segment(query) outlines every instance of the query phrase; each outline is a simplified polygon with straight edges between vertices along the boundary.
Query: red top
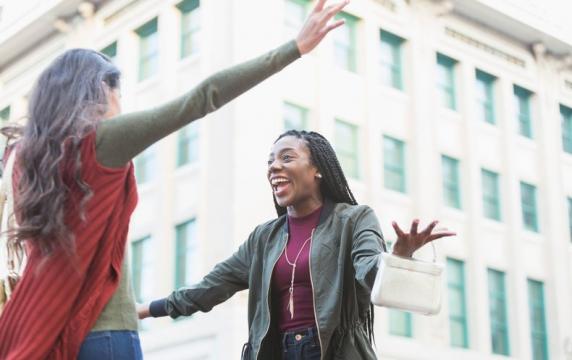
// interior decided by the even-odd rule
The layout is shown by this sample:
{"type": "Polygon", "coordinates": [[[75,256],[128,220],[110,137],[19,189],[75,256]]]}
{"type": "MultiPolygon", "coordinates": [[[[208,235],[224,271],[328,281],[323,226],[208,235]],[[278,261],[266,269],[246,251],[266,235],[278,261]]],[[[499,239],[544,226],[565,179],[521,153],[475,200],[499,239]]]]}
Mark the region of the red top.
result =
{"type": "Polygon", "coordinates": [[[287,262],[284,251],[275,265],[272,280],[272,302],[274,312],[280,332],[311,327],[315,326],[315,322],[312,289],[309,264],[311,239],[303,246],[304,242],[310,238],[312,231],[318,224],[322,206],[307,216],[296,218],[288,216],[289,239],[285,249],[289,262],[293,264],[299,251],[300,253],[296,265],[293,294],[294,310],[293,319],[288,308],[289,300],[289,292],[293,267],[287,262]]]}
{"type": "MultiPolygon", "coordinates": [[[[137,193],[132,164],[116,169],[107,168],[97,163],[95,149],[95,131],[84,139],[80,147],[82,166],[81,177],[93,191],[93,195],[83,207],[87,221],[82,222],[77,211],[67,211],[66,222],[75,236],[77,256],[73,262],[60,251],[48,258],[42,258],[37,250],[32,245],[25,271],[16,289],[0,317],[0,359],[6,360],[27,359],[73,359],[77,357],[81,344],[119,284],[119,279],[127,236],[129,220],[137,202],[137,193]]],[[[72,189],[72,204],[80,198],[80,192],[74,191],[75,185],[70,185],[72,189]]],[[[18,178],[18,168],[14,167],[14,184],[18,178]]]]}

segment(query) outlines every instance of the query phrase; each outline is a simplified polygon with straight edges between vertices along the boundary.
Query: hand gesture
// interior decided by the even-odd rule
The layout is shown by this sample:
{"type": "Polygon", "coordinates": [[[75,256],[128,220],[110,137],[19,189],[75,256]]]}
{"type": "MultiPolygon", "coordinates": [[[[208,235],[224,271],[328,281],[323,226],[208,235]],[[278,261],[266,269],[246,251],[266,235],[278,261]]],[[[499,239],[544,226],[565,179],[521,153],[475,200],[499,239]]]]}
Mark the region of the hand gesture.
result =
{"type": "Polygon", "coordinates": [[[413,253],[427,243],[443,237],[447,237],[456,235],[456,232],[444,231],[440,231],[432,232],[439,221],[436,220],[430,223],[425,229],[420,232],[418,230],[419,220],[415,219],[412,223],[409,233],[403,232],[396,222],[392,222],[392,225],[398,237],[396,242],[393,247],[393,254],[402,257],[411,257],[413,253]]]}
{"type": "Polygon", "coordinates": [[[143,304],[137,303],[136,305],[136,309],[138,314],[138,318],[141,320],[147,318],[151,316],[149,307],[150,307],[148,303],[147,304],[143,304]]]}
{"type": "Polygon", "coordinates": [[[314,49],[330,31],[344,24],[344,20],[339,20],[332,23],[328,22],[349,3],[349,0],[343,0],[342,2],[326,6],[325,7],[326,0],[319,0],[307,19],[296,39],[297,44],[300,52],[303,55],[314,49]]]}

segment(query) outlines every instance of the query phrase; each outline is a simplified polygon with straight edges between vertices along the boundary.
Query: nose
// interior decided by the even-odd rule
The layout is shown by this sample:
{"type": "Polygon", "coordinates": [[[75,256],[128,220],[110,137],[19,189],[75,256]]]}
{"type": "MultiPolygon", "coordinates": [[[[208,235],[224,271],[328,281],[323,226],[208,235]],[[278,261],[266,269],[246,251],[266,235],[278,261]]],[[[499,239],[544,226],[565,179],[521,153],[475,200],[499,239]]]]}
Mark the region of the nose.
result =
{"type": "Polygon", "coordinates": [[[272,174],[274,172],[278,171],[282,168],[282,164],[280,163],[279,159],[274,159],[269,163],[268,170],[268,174],[272,174]]]}

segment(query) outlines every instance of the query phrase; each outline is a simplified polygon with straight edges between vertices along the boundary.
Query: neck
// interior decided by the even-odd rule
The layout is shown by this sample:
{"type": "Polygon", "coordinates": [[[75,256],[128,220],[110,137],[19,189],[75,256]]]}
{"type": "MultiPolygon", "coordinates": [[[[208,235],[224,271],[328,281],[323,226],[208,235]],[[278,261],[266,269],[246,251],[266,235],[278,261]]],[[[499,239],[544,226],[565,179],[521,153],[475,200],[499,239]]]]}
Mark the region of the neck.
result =
{"type": "Polygon", "coordinates": [[[300,204],[292,205],[287,207],[287,212],[288,216],[296,218],[297,217],[302,217],[310,214],[323,205],[323,200],[321,196],[313,197],[307,200],[300,204]]]}

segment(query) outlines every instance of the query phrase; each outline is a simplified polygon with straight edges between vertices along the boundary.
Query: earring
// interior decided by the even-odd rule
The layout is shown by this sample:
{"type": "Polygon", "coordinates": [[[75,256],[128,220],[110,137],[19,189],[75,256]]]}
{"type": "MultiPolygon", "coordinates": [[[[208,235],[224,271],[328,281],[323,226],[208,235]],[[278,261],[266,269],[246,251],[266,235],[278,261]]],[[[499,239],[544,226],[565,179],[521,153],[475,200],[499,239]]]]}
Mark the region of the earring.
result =
{"type": "Polygon", "coordinates": [[[319,173],[318,173],[314,176],[320,179],[322,178],[322,175],[319,173]]]}

